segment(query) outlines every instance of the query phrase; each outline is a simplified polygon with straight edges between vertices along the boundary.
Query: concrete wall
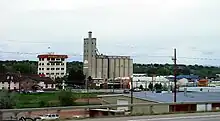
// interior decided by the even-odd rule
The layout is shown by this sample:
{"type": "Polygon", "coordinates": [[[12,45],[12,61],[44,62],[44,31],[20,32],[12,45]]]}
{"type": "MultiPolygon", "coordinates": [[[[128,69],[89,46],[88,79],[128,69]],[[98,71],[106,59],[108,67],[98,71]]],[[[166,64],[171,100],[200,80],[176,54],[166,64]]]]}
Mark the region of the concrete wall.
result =
{"type": "Polygon", "coordinates": [[[120,77],[124,77],[125,76],[124,71],[125,68],[124,67],[125,63],[124,62],[125,59],[121,58],[120,61],[120,75],[119,73],[120,77]]]}
{"type": "MultiPolygon", "coordinates": [[[[106,97],[102,97],[103,101],[107,101],[102,103],[107,104],[108,101],[108,104],[117,104],[117,100],[119,99],[126,100],[129,102],[130,105],[130,99],[131,101],[130,97],[124,96],[110,96],[106,97]]],[[[151,111],[150,106],[134,106],[133,109],[133,113],[138,114],[144,114],[142,113],[149,114],[151,111]]],[[[156,106],[152,107],[153,114],[154,113],[162,113],[167,112],[168,114],[169,110],[169,105],[159,105],[161,106],[156,106]]],[[[133,103],[143,103],[156,104],[157,102],[150,101],[138,99],[136,98],[134,98],[133,101],[133,103]]]]}
{"type": "Polygon", "coordinates": [[[102,76],[102,60],[103,59],[99,58],[97,60],[97,78],[101,78],[102,76]]]}
{"type": "Polygon", "coordinates": [[[85,38],[84,41],[84,48],[83,53],[84,51],[83,59],[84,63],[86,59],[88,62],[88,64],[84,65],[85,68],[85,66],[89,68],[85,69],[84,70],[84,75],[85,73],[87,77],[89,76],[96,77],[96,38],[92,38],[92,33],[89,33],[88,36],[88,38],[85,38]]]}
{"type": "Polygon", "coordinates": [[[89,37],[84,39],[84,48],[83,53],[84,51],[83,59],[85,61],[89,63],[84,63],[84,68],[83,70],[86,77],[91,76],[93,77],[91,78],[100,78],[127,77],[131,76],[133,73],[133,60],[126,56],[111,56],[101,55],[97,55],[96,50],[97,50],[96,43],[96,38],[92,38],[92,34],[93,33],[89,32],[88,36],[89,37]],[[101,63],[99,59],[103,59],[101,63]],[[96,57],[99,56],[101,57],[96,57]],[[101,71],[101,75],[100,73],[101,71]]]}
{"type": "Polygon", "coordinates": [[[108,60],[109,59],[105,58],[103,60],[103,71],[102,78],[107,79],[108,77],[108,60]]]}
{"type": "Polygon", "coordinates": [[[109,68],[109,75],[110,77],[108,78],[114,78],[115,76],[115,59],[114,58],[110,58],[109,61],[109,65],[110,63],[109,68]]]}
{"type": "Polygon", "coordinates": [[[133,75],[133,59],[129,59],[129,76],[133,75]]]}
{"type": "Polygon", "coordinates": [[[92,72],[90,73],[92,73],[91,75],[92,77],[96,77],[96,38],[92,38],[91,47],[91,52],[92,58],[91,56],[92,62],[92,66],[91,64],[92,68],[92,72]]]}
{"type": "Polygon", "coordinates": [[[125,59],[124,68],[125,73],[125,77],[129,77],[129,60],[127,59],[125,59]]]}
{"type": "Polygon", "coordinates": [[[115,77],[120,77],[119,72],[120,74],[120,59],[118,58],[116,59],[115,60],[115,77]]]}

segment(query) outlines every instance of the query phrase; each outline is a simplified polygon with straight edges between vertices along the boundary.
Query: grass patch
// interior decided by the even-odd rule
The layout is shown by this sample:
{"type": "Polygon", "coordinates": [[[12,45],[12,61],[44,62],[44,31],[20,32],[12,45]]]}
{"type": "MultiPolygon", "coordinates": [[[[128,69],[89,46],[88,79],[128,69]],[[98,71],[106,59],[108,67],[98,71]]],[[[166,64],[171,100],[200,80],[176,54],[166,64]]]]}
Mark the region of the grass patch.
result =
{"type": "MultiPolygon", "coordinates": [[[[49,107],[53,107],[60,106],[59,97],[59,92],[56,92],[52,93],[46,93],[30,94],[17,94],[16,99],[17,97],[17,101],[16,108],[32,108],[49,107]]],[[[97,97],[97,94],[93,93],[73,93],[73,96],[76,98],[74,99],[87,98],[97,97]]],[[[85,105],[88,103],[74,103],[73,106],[85,105]]]]}

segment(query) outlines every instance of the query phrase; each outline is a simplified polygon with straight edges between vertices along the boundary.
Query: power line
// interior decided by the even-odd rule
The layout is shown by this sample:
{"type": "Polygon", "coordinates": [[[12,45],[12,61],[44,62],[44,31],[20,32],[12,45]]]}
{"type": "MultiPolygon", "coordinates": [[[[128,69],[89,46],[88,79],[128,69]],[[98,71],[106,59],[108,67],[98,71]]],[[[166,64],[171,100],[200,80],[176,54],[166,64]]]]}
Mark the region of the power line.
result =
{"type": "MultiPolygon", "coordinates": [[[[0,51],[0,53],[6,54],[10,54],[23,55],[38,55],[43,53],[42,51],[42,53],[26,52],[16,52],[4,51],[0,51]]],[[[71,53],[73,54],[67,54],[70,56],[83,56],[80,54],[75,54],[71,53]]],[[[44,52],[44,53],[48,53],[46,52],[44,52]]]]}
{"type": "MultiPolygon", "coordinates": [[[[46,52],[40,52],[42,53],[38,52],[20,52],[16,51],[18,52],[8,51],[0,51],[0,53],[7,54],[23,55],[38,55],[44,53],[48,53],[46,52]]],[[[215,61],[220,60],[220,58],[214,58],[198,57],[178,57],[179,59],[183,59],[198,60],[204,60],[215,61]]],[[[130,57],[143,57],[158,58],[171,58],[174,56],[170,56],[156,55],[135,55],[130,57]]],[[[77,56],[79,57],[84,56],[82,54],[72,53],[67,53],[68,56],[77,56]]]]}

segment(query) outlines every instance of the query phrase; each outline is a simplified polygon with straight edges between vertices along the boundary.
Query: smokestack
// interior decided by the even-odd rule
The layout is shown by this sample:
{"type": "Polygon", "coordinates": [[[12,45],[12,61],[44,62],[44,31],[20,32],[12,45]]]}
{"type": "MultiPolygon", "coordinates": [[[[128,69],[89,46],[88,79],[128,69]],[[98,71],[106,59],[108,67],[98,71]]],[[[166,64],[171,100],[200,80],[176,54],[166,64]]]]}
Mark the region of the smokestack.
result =
{"type": "Polygon", "coordinates": [[[88,32],[89,38],[92,38],[92,32],[90,31],[88,32]]]}

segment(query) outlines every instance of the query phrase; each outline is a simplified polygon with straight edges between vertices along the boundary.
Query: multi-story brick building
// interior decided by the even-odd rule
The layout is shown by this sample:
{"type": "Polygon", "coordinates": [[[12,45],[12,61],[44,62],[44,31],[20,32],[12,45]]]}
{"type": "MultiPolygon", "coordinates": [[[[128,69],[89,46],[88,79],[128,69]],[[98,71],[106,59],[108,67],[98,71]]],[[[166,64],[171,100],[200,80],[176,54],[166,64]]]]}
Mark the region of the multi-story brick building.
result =
{"type": "Polygon", "coordinates": [[[66,59],[69,57],[66,55],[57,55],[53,53],[48,53],[50,54],[46,54],[38,55],[39,60],[38,63],[38,74],[40,75],[44,75],[46,77],[50,77],[52,79],[64,77],[66,74],[66,63],[67,65],[66,59]]]}

